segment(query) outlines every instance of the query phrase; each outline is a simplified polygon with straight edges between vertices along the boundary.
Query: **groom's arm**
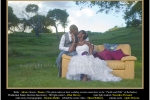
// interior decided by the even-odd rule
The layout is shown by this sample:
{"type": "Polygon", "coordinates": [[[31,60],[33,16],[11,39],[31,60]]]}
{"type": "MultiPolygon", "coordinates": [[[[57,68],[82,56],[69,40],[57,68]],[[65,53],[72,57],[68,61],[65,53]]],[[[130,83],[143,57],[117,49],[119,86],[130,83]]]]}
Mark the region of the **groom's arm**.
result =
{"type": "Polygon", "coordinates": [[[59,48],[60,50],[67,51],[69,50],[69,47],[64,47],[65,41],[65,36],[63,34],[60,41],[59,48]]]}

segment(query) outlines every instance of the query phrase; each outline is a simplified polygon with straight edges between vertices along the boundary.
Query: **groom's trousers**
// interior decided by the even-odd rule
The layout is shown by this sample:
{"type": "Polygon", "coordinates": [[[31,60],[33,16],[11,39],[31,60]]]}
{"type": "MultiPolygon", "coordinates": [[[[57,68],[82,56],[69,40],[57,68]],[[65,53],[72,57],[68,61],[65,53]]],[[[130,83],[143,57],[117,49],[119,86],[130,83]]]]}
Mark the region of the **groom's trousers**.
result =
{"type": "Polygon", "coordinates": [[[77,52],[75,51],[71,52],[65,51],[62,50],[59,54],[56,60],[56,64],[58,68],[58,77],[61,77],[62,65],[62,55],[65,54],[70,55],[68,56],[73,56],[77,55],[77,52]]]}

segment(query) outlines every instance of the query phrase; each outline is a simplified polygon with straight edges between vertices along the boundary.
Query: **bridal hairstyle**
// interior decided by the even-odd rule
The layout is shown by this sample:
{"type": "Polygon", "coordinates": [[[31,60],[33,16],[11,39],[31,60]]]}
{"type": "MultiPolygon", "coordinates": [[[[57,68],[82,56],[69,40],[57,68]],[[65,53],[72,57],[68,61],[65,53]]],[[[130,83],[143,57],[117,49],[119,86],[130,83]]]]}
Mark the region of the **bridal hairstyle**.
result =
{"type": "Polygon", "coordinates": [[[88,34],[83,30],[82,30],[78,33],[83,32],[81,33],[85,34],[83,38],[85,40],[88,36],[88,34]]]}

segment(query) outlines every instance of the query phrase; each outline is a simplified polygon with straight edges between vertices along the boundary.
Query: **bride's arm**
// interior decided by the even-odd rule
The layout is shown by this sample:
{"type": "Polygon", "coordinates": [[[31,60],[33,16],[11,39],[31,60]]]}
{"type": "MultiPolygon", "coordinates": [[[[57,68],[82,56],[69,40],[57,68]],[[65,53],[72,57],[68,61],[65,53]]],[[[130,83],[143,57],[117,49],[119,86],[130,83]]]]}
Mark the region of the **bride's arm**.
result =
{"type": "Polygon", "coordinates": [[[71,52],[75,50],[76,46],[76,44],[74,40],[71,46],[70,46],[68,51],[71,52]]]}

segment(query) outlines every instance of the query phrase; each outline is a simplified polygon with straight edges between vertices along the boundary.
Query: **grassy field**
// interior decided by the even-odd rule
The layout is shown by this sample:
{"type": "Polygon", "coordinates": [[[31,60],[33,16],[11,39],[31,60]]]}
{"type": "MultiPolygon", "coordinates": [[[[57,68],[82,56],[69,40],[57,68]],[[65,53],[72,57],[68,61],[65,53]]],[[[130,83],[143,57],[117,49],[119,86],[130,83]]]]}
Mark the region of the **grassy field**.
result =
{"type": "Polygon", "coordinates": [[[132,87],[133,88],[142,87],[142,29],[143,28],[140,27],[136,28],[121,28],[114,31],[108,32],[102,34],[90,33],[89,36],[91,42],[96,45],[106,43],[115,43],[120,44],[120,43],[124,44],[125,43],[130,44],[131,48],[132,55],[137,57],[137,61],[135,61],[135,79],[131,80],[129,79],[125,79],[120,82],[102,82],[98,81],[86,82],[75,81],[71,80],[67,80],[64,78],[58,78],[57,75],[57,68],[54,64],[57,56],[60,52],[58,48],[59,42],[57,39],[55,34],[40,34],[40,37],[35,37],[35,34],[16,33],[10,34],[8,36],[8,87],[16,87],[20,88],[27,87],[38,88],[42,87],[49,88],[67,88],[71,87],[78,88],[122,88],[128,88],[132,87]]]}

